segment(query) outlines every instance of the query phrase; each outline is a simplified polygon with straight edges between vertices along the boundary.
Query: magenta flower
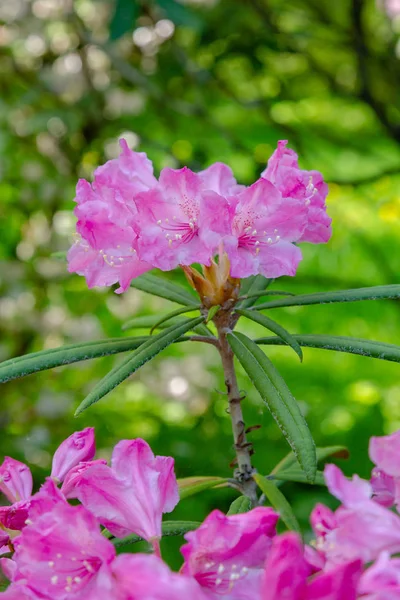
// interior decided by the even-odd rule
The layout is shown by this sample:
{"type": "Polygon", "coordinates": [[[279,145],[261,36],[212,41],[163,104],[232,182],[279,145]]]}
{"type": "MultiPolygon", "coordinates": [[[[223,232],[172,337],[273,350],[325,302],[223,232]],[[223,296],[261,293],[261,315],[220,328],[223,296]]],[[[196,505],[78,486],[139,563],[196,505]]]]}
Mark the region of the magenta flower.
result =
{"type": "Polygon", "coordinates": [[[304,557],[304,550],[300,540],[296,534],[288,533],[274,538],[266,563],[260,600],[357,600],[357,585],[361,572],[361,561],[355,561],[334,567],[329,571],[321,573],[310,579],[311,571],[304,557]]]}
{"type": "Polygon", "coordinates": [[[328,187],[319,171],[307,171],[299,168],[297,154],[292,150],[286,147],[287,140],[278,141],[278,146],[268,162],[268,166],[263,172],[261,176],[273,183],[285,199],[297,199],[307,207],[307,225],[298,240],[315,243],[325,243],[331,238],[331,218],[327,215],[325,202],[328,191],[328,187]]]}
{"type": "Polygon", "coordinates": [[[375,563],[366,570],[361,577],[358,590],[363,600],[398,600],[400,597],[400,558],[390,558],[389,553],[383,552],[375,563]]]}
{"type": "Polygon", "coordinates": [[[155,456],[146,442],[140,439],[120,441],[115,447],[112,455],[111,468],[102,464],[93,464],[75,475],[68,490],[68,498],[77,497],[82,503],[114,536],[121,537],[134,533],[148,540],[161,537],[161,525],[162,513],[172,511],[180,499],[174,469],[174,461],[171,457],[155,456]]]}
{"type": "Polygon", "coordinates": [[[194,579],[174,573],[157,557],[153,555],[131,554],[124,554],[118,556],[113,563],[112,570],[115,583],[115,595],[111,597],[115,600],[168,600],[204,600],[208,598],[194,579]]]}
{"type": "Polygon", "coordinates": [[[204,589],[219,595],[225,595],[233,591],[231,596],[238,600],[256,598],[259,588],[263,565],[271,545],[272,538],[276,533],[276,525],[279,515],[269,508],[259,507],[247,513],[227,516],[218,510],[213,510],[197,530],[187,533],[185,537],[188,543],[182,546],[181,551],[184,557],[183,573],[194,577],[204,589]]]}
{"type": "Polygon", "coordinates": [[[76,201],[78,205],[74,212],[78,219],[77,226],[77,235],[75,243],[68,252],[68,270],[85,276],[88,286],[109,286],[117,282],[121,284],[116,292],[122,292],[129,286],[131,279],[152,268],[138,259],[137,254],[137,235],[133,226],[135,222],[137,211],[131,196],[122,197],[117,188],[109,188],[96,183],[96,178],[92,186],[84,180],[78,181],[76,201]]]}
{"type": "Polygon", "coordinates": [[[29,499],[32,492],[33,483],[31,471],[25,464],[6,456],[0,468],[0,490],[7,498],[12,503],[29,499]]]}
{"type": "Polygon", "coordinates": [[[373,470],[371,476],[371,483],[374,494],[374,500],[383,505],[389,507],[395,504],[399,507],[400,501],[400,430],[390,435],[378,437],[371,437],[369,445],[369,456],[376,466],[373,470]]]}
{"type": "Polygon", "coordinates": [[[96,450],[95,445],[94,428],[88,427],[83,430],[72,434],[60,445],[53,456],[51,476],[62,482],[70,469],[76,466],[79,462],[91,460],[94,456],[96,450]]]}
{"type": "MultiPolygon", "coordinates": [[[[194,263],[209,265],[220,238],[212,235],[210,240],[208,234],[208,222],[203,207],[204,185],[215,185],[224,189],[228,187],[225,182],[213,181],[213,177],[205,175],[201,177],[186,167],[179,170],[166,168],[161,171],[158,187],[138,195],[135,199],[139,211],[138,224],[138,251],[141,258],[152,265],[163,270],[170,270],[180,265],[189,266],[194,263]]],[[[218,215],[218,201],[224,201],[221,197],[209,190],[208,195],[212,194],[214,201],[214,210],[218,215]]]]}
{"type": "Polygon", "coordinates": [[[74,497],[74,491],[77,483],[82,473],[91,467],[95,465],[107,465],[107,461],[103,459],[95,459],[97,460],[81,462],[70,470],[65,477],[65,478],[61,487],[61,491],[66,498],[74,497]]]}
{"type": "Polygon", "coordinates": [[[53,506],[51,511],[38,516],[32,524],[28,524],[14,543],[16,548],[13,558],[14,568],[6,571],[12,573],[12,590],[20,588],[22,593],[32,593],[33,597],[60,600],[74,599],[103,598],[102,593],[103,578],[115,556],[115,548],[101,533],[95,517],[82,506],[71,506],[66,502],[60,502],[53,506]]]}
{"type": "Polygon", "coordinates": [[[260,273],[270,278],[274,278],[284,275],[294,275],[302,257],[300,249],[291,243],[299,240],[306,226],[307,220],[307,208],[305,203],[295,198],[284,199],[274,185],[264,179],[261,179],[237,195],[228,199],[230,218],[231,234],[223,238],[224,247],[230,260],[232,277],[242,278],[260,273]]]}
{"type": "Polygon", "coordinates": [[[317,538],[317,549],[324,554],[329,564],[333,564],[358,559],[368,562],[377,558],[382,551],[400,552],[400,517],[371,499],[372,489],[369,483],[355,476],[352,481],[348,480],[335,465],[326,465],[325,470],[325,478],[329,491],[343,503],[329,519],[324,519],[329,523],[320,533],[315,525],[318,521],[315,515],[311,516],[317,538]]]}

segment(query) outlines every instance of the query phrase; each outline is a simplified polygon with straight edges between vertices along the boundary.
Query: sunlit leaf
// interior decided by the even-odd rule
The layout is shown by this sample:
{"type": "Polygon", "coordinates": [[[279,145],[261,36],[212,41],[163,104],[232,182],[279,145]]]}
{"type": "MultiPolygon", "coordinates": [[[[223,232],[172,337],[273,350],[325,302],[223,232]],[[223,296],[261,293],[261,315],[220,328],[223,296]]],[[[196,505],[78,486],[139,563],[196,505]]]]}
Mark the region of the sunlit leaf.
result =
{"type": "Polygon", "coordinates": [[[362,288],[310,294],[298,295],[277,300],[274,300],[257,305],[251,310],[258,310],[282,307],[299,306],[334,303],[341,302],[352,302],[356,301],[400,298],[400,285],[386,285],[382,286],[378,286],[362,288]]]}
{"type": "MultiPolygon", "coordinates": [[[[340,445],[335,446],[321,447],[316,447],[316,453],[317,463],[321,462],[329,458],[338,458],[345,459],[349,457],[349,453],[348,449],[344,446],[340,445]]],[[[298,464],[295,456],[293,452],[289,452],[274,468],[271,472],[271,474],[275,474],[280,472],[285,471],[298,464]]]]}
{"type": "Polygon", "coordinates": [[[182,500],[188,497],[196,494],[219,485],[226,484],[228,479],[214,476],[195,476],[181,479],[178,479],[178,484],[180,499],[182,500]]]}
{"type": "Polygon", "coordinates": [[[237,333],[228,335],[228,341],[234,353],[266,404],[296,456],[307,477],[308,481],[313,482],[317,466],[315,447],[310,431],[297,403],[283,379],[271,362],[255,343],[243,334],[237,333]]]}
{"type": "Polygon", "coordinates": [[[112,369],[94,388],[79,406],[75,413],[76,416],[95,403],[111,391],[118,385],[169,345],[195,326],[204,321],[204,317],[200,317],[193,319],[187,319],[185,323],[173,326],[146,341],[142,346],[128,356],[123,362],[112,369]]]}
{"type": "MultiPolygon", "coordinates": [[[[292,334],[301,347],[309,347],[355,354],[378,359],[396,362],[400,362],[400,346],[381,342],[367,340],[359,338],[355,338],[340,336],[322,335],[306,334],[302,335],[292,334]]],[[[256,344],[265,345],[282,345],[285,343],[278,337],[268,337],[264,338],[258,338],[254,340],[256,344]]]]}
{"type": "Polygon", "coordinates": [[[254,474],[253,476],[257,484],[275,510],[279,513],[280,517],[287,527],[288,529],[293,530],[301,534],[300,527],[292,509],[286,498],[273,482],[258,474],[254,474]]]}
{"type": "Polygon", "coordinates": [[[243,309],[237,309],[236,312],[240,315],[250,319],[255,322],[268,329],[277,335],[288,345],[294,350],[299,357],[301,362],[303,359],[303,354],[300,346],[296,339],[284,328],[279,324],[274,321],[268,317],[255,311],[243,309]]]}
{"type": "MultiPolygon", "coordinates": [[[[295,482],[302,483],[309,483],[303,471],[299,468],[290,468],[292,469],[283,470],[279,471],[275,474],[268,476],[269,479],[283,481],[295,482]]],[[[317,471],[313,485],[326,485],[324,477],[323,472],[317,471]]]]}

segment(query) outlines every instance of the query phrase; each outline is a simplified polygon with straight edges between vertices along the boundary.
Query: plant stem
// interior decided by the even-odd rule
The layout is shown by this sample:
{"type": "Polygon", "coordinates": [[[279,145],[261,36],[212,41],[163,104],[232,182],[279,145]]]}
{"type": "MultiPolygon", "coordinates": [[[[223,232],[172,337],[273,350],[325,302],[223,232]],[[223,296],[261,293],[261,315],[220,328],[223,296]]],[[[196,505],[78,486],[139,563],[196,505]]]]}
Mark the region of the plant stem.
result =
{"type": "Polygon", "coordinates": [[[222,362],[229,403],[229,413],[231,417],[233,435],[237,461],[237,468],[234,475],[243,494],[250,498],[255,507],[258,501],[257,496],[257,486],[251,475],[256,471],[252,468],[251,459],[251,445],[247,442],[244,422],[241,404],[242,398],[238,385],[234,365],[234,356],[226,337],[226,328],[217,322],[219,345],[218,347],[222,362]]]}

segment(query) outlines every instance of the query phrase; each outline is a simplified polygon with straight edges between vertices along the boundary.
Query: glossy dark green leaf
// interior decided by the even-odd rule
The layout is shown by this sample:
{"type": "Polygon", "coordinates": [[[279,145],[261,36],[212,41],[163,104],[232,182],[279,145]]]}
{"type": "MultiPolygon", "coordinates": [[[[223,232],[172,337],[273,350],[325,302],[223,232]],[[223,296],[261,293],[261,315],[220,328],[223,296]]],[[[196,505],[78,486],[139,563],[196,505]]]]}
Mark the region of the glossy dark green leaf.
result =
{"type": "Polygon", "coordinates": [[[200,16],[189,7],[182,4],[174,0],[157,0],[157,4],[163,9],[167,17],[177,25],[182,25],[195,30],[200,30],[203,26],[203,21],[200,16]]]}
{"type": "MultiPolygon", "coordinates": [[[[164,521],[162,524],[162,537],[175,536],[183,535],[189,531],[197,529],[201,524],[201,522],[189,521],[164,521]]],[[[123,538],[115,538],[111,540],[111,541],[116,548],[139,542],[144,540],[139,536],[134,534],[123,538]]]]}
{"type": "Polygon", "coordinates": [[[378,286],[354,289],[336,291],[301,295],[275,300],[257,305],[251,310],[258,310],[282,307],[299,306],[334,303],[341,302],[350,302],[366,300],[371,300],[400,298],[400,285],[386,285],[382,286],[378,286]]]}
{"type": "Polygon", "coordinates": [[[110,25],[110,40],[114,41],[118,39],[128,32],[133,31],[135,22],[138,12],[138,7],[137,0],[115,0],[115,8],[110,25]]]}
{"type": "MultiPolygon", "coordinates": [[[[340,336],[322,335],[306,334],[302,335],[292,334],[301,347],[309,347],[355,354],[378,359],[396,362],[400,362],[400,346],[395,345],[382,342],[372,341],[359,338],[355,338],[340,336]]],[[[280,338],[273,336],[274,337],[259,338],[254,341],[261,345],[283,345],[284,343],[280,338]]]]}
{"type": "Polygon", "coordinates": [[[243,280],[240,290],[240,296],[249,295],[250,297],[237,303],[237,306],[241,308],[247,308],[254,305],[256,303],[258,296],[254,296],[252,295],[266,290],[273,280],[268,279],[261,275],[255,275],[257,276],[252,276],[243,280]]]}
{"type": "Polygon", "coordinates": [[[0,383],[40,371],[70,364],[77,362],[136,349],[150,338],[147,335],[142,337],[136,337],[114,338],[76,344],[67,345],[56,348],[41,351],[10,359],[0,363],[0,383]]]}
{"type": "Polygon", "coordinates": [[[313,482],[317,467],[315,447],[310,431],[297,403],[283,379],[271,362],[255,343],[246,336],[240,333],[232,333],[227,336],[231,348],[266,404],[296,456],[307,477],[308,481],[313,482]]]}
{"type": "Polygon", "coordinates": [[[250,499],[246,496],[240,496],[234,500],[231,504],[229,509],[226,515],[232,515],[244,513],[250,511],[252,507],[252,503],[250,499]]]}
{"type": "Polygon", "coordinates": [[[236,313],[249,319],[270,330],[278,336],[288,345],[292,348],[299,357],[301,362],[303,359],[303,354],[300,346],[296,339],[283,327],[268,317],[255,311],[243,309],[237,309],[236,313]]]}
{"type": "Polygon", "coordinates": [[[259,474],[252,475],[253,476],[257,484],[275,510],[279,513],[280,517],[287,527],[288,529],[293,530],[300,534],[301,532],[299,524],[289,503],[285,497],[272,481],[269,480],[259,474]]]}
{"type": "Polygon", "coordinates": [[[75,413],[75,417],[107,394],[160,352],[184,334],[189,331],[195,326],[203,322],[205,317],[199,317],[194,319],[187,319],[184,324],[174,325],[149,339],[140,347],[126,358],[123,362],[112,369],[94,388],[79,406],[75,413]]]}
{"type": "Polygon", "coordinates": [[[183,287],[157,275],[146,273],[132,280],[131,287],[135,288],[148,293],[171,301],[185,306],[198,305],[198,299],[183,287]]]}
{"type": "MultiPolygon", "coordinates": [[[[303,483],[309,483],[303,471],[299,468],[294,467],[286,470],[279,471],[275,474],[268,476],[269,479],[274,480],[303,483]]],[[[317,471],[313,485],[320,485],[324,486],[325,484],[324,476],[322,471],[317,471]]]]}

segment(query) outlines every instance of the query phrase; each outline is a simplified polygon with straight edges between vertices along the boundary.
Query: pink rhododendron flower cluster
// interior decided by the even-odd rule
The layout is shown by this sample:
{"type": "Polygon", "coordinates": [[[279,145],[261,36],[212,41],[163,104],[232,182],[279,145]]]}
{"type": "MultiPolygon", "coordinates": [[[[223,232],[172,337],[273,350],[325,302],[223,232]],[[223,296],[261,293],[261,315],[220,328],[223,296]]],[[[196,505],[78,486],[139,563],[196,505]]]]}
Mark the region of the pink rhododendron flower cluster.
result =
{"type": "Polygon", "coordinates": [[[400,432],[370,440],[370,456],[376,465],[370,483],[355,476],[350,480],[334,465],[326,465],[325,476],[328,489],[341,503],[336,512],[318,504],[310,517],[315,536],[310,546],[304,544],[297,533],[277,534],[276,527],[279,516],[273,509],[260,506],[246,513],[227,516],[218,510],[213,511],[197,529],[186,534],[186,542],[182,547],[183,565],[179,573],[172,572],[159,555],[159,546],[155,541],[160,537],[162,513],[171,511],[179,501],[172,457],[155,456],[144,440],[122,440],[114,449],[110,466],[103,460],[94,460],[94,434],[90,427],[64,440],[54,455],[52,473],[37,493],[32,494],[32,477],[26,465],[7,457],[0,468],[0,489],[12,505],[3,508],[0,523],[3,542],[1,568],[10,585],[0,596],[6,600],[344,600],[397,600],[400,596],[400,515],[389,508],[397,502],[400,432]],[[110,536],[120,537],[134,532],[153,544],[154,554],[117,554],[110,536]],[[81,504],[70,504],[68,498],[78,498],[81,504]],[[13,522],[9,512],[19,516],[13,522]]]}
{"type": "Polygon", "coordinates": [[[75,214],[78,220],[76,241],[68,253],[69,271],[84,275],[89,286],[108,286],[119,282],[118,293],[125,291],[133,278],[153,268],[167,271],[180,266],[189,266],[195,263],[210,266],[215,255],[223,251],[229,259],[231,278],[242,278],[257,274],[272,278],[295,274],[302,255],[296,243],[301,242],[322,243],[329,240],[331,233],[331,221],[326,212],[327,186],[319,172],[300,170],[296,153],[286,147],[287,141],[280,141],[259,179],[248,187],[237,184],[230,167],[222,163],[216,163],[197,174],[186,167],[179,169],[163,168],[158,180],[154,177],[152,164],[145,154],[130,151],[125,140],[120,140],[122,151],[119,157],[96,169],[93,184],[81,179],[77,185],[75,214]]]}

